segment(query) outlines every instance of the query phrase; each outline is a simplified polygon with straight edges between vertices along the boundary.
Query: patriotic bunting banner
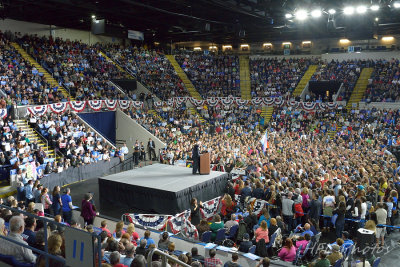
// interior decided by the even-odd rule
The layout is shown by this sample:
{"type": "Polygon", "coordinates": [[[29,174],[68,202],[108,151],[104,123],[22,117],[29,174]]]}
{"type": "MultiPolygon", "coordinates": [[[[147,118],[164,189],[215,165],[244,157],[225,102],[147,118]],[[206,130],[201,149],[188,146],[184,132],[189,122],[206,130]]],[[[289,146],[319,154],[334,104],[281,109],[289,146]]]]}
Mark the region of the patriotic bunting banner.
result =
{"type": "Polygon", "coordinates": [[[263,99],[260,97],[255,97],[257,98],[253,98],[251,101],[252,104],[257,106],[262,104],[263,103],[263,99]]]}
{"type": "Polygon", "coordinates": [[[128,217],[129,221],[135,224],[141,225],[146,227],[150,227],[154,229],[160,230],[164,230],[167,222],[173,216],[169,215],[157,215],[137,214],[125,214],[125,217],[128,217]]]}
{"type": "Polygon", "coordinates": [[[223,105],[226,106],[230,106],[234,103],[234,99],[230,97],[225,97],[227,98],[221,98],[221,100],[220,100],[223,105]]]}
{"type": "Polygon", "coordinates": [[[267,98],[263,98],[263,102],[265,106],[269,106],[273,105],[274,101],[274,99],[270,97],[265,97],[267,98]]]}
{"type": "Polygon", "coordinates": [[[220,204],[221,197],[218,197],[203,203],[203,209],[200,209],[200,210],[202,217],[203,218],[208,219],[212,219],[213,217],[217,212],[219,208],[220,204]]]}
{"type": "Polygon", "coordinates": [[[300,102],[300,106],[303,110],[310,111],[315,111],[317,106],[317,103],[313,102],[300,102]]]}
{"type": "Polygon", "coordinates": [[[88,101],[88,104],[91,109],[95,111],[100,111],[102,107],[103,100],[92,100],[88,101]]]}
{"type": "Polygon", "coordinates": [[[249,100],[236,100],[236,104],[239,106],[245,106],[249,104],[249,100]]]}
{"type": "Polygon", "coordinates": [[[279,98],[277,97],[275,98],[274,99],[274,105],[277,106],[282,106],[283,105],[285,101],[280,97],[279,98]]]}
{"type": "Polygon", "coordinates": [[[143,102],[139,101],[132,101],[132,106],[135,108],[142,108],[143,106],[143,102]]]}
{"type": "Polygon", "coordinates": [[[86,105],[86,101],[70,101],[69,103],[71,108],[75,111],[77,112],[81,112],[85,109],[86,105]]]}
{"type": "Polygon", "coordinates": [[[156,101],[155,103],[154,101],[154,106],[158,108],[160,108],[164,106],[164,102],[162,101],[156,101]]]}
{"type": "Polygon", "coordinates": [[[207,104],[210,106],[216,106],[219,102],[220,101],[216,98],[207,98],[207,104]]]}
{"type": "Polygon", "coordinates": [[[328,109],[334,109],[338,108],[338,104],[334,102],[327,102],[326,105],[328,109]]]}
{"type": "Polygon", "coordinates": [[[58,103],[50,104],[48,105],[52,112],[53,111],[55,113],[59,114],[65,112],[66,108],[67,110],[68,103],[66,102],[62,102],[58,103]]]}
{"type": "Polygon", "coordinates": [[[7,117],[7,109],[0,109],[0,117],[4,119],[5,118],[7,117]]]}
{"type": "Polygon", "coordinates": [[[119,100],[118,103],[119,103],[119,107],[122,109],[128,109],[130,106],[131,101],[127,100],[119,100]]]}
{"type": "Polygon", "coordinates": [[[114,111],[116,109],[117,105],[117,100],[105,100],[104,102],[106,106],[110,111],[114,111]]]}
{"type": "Polygon", "coordinates": [[[32,115],[36,116],[40,116],[44,115],[47,111],[48,107],[48,105],[41,105],[39,106],[29,107],[28,110],[32,115]]]}
{"type": "Polygon", "coordinates": [[[289,100],[291,101],[287,101],[289,107],[290,106],[294,108],[296,108],[298,106],[298,102],[297,102],[294,100],[289,100]]]}
{"type": "Polygon", "coordinates": [[[194,105],[197,106],[202,106],[207,102],[204,100],[198,100],[194,98],[190,98],[190,102],[194,105]]]}

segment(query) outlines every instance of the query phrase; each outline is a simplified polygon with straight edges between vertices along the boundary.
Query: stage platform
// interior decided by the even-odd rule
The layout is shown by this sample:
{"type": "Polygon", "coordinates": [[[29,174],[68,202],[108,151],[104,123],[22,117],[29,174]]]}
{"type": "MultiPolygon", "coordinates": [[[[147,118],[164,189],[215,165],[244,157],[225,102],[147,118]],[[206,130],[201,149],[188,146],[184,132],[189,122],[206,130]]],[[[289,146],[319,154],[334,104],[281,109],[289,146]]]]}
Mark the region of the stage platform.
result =
{"type": "Polygon", "coordinates": [[[161,164],[155,164],[149,166],[99,178],[99,183],[100,203],[102,207],[109,205],[127,208],[127,213],[131,209],[136,210],[140,210],[144,213],[152,213],[173,215],[186,209],[190,208],[190,200],[194,197],[199,200],[206,201],[221,195],[224,191],[228,180],[228,174],[223,172],[217,172],[213,171],[208,175],[192,175],[192,168],[187,168],[161,164]]]}

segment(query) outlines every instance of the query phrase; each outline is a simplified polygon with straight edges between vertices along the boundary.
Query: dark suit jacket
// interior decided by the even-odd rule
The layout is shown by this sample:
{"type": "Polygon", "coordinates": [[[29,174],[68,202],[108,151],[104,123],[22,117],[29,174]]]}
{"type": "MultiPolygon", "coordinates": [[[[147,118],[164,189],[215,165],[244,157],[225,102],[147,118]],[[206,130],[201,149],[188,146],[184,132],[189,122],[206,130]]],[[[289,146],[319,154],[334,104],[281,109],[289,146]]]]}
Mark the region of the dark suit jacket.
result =
{"type": "Polygon", "coordinates": [[[251,246],[252,248],[253,244],[251,241],[243,241],[240,243],[239,250],[241,252],[248,253],[250,248],[251,246]]]}
{"type": "Polygon", "coordinates": [[[321,211],[322,205],[321,201],[317,200],[312,200],[310,206],[310,211],[309,215],[311,219],[312,218],[318,221],[321,214],[321,211]]]}

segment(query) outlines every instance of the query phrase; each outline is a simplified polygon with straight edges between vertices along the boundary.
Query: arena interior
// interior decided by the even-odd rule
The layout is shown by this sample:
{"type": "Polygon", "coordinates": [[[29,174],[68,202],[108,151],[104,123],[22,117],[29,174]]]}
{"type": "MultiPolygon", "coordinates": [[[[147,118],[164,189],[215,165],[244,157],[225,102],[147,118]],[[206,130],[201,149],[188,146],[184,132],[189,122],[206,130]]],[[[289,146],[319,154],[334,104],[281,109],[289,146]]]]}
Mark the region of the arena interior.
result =
{"type": "Polygon", "coordinates": [[[378,0],[105,0],[0,0],[0,266],[144,267],[175,266],[236,267],[240,266],[389,267],[400,266],[399,261],[400,119],[400,0],[378,0]]]}

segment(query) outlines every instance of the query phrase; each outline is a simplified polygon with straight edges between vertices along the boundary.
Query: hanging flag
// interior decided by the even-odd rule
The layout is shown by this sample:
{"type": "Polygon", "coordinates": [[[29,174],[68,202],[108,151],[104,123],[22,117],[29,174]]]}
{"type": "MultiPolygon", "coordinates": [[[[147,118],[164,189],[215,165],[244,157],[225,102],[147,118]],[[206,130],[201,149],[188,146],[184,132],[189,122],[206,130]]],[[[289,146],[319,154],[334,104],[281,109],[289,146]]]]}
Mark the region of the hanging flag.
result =
{"type": "Polygon", "coordinates": [[[268,147],[269,149],[268,136],[267,131],[265,131],[265,133],[263,137],[261,138],[260,143],[261,143],[263,148],[263,152],[265,152],[268,147]]]}

